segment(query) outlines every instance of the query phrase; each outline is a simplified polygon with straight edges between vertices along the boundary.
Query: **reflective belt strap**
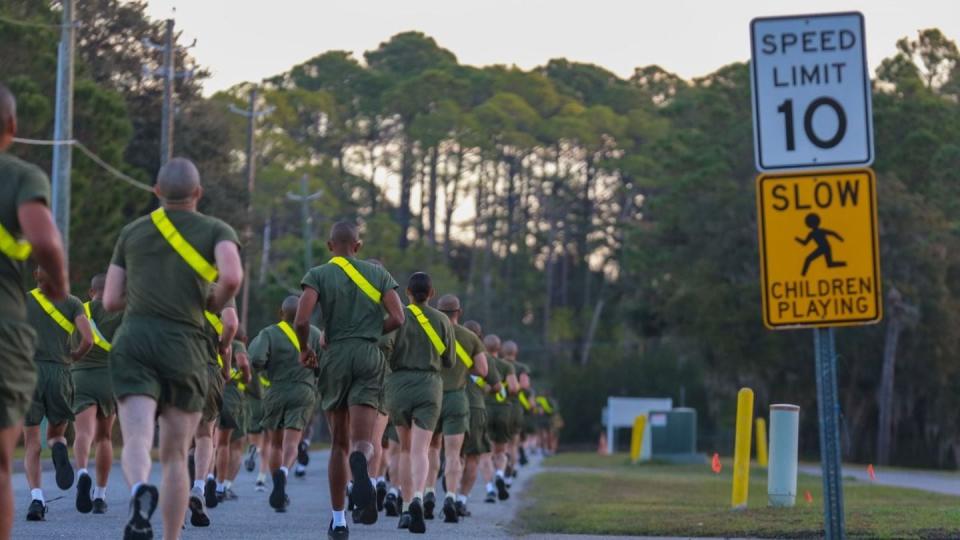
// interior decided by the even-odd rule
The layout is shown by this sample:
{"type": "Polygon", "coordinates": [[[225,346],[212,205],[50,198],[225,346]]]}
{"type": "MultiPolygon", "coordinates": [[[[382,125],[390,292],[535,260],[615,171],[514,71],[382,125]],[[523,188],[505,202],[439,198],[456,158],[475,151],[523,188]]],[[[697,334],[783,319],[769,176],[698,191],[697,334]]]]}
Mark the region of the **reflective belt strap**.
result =
{"type": "Polygon", "coordinates": [[[30,293],[35,299],[41,307],[59,326],[71,336],[75,330],[75,326],[43,295],[39,288],[30,291],[30,293]]]}
{"type": "Polygon", "coordinates": [[[109,353],[112,347],[110,343],[105,338],[101,333],[94,320],[91,313],[90,303],[89,301],[83,304],[85,313],[93,331],[94,343],[109,353]]]}
{"type": "MultiPolygon", "coordinates": [[[[500,392],[496,393],[494,396],[497,402],[501,403],[506,400],[506,391],[503,387],[500,392]]],[[[481,389],[485,389],[489,386],[483,378],[479,377],[474,377],[472,376],[477,386],[481,388],[481,389]]]]}
{"type": "Polygon", "coordinates": [[[497,402],[502,403],[506,401],[507,397],[507,392],[505,387],[500,389],[502,390],[496,394],[495,397],[497,402]]]}
{"type": "Polygon", "coordinates": [[[0,223],[0,252],[9,258],[16,261],[23,261],[28,258],[32,250],[32,246],[24,240],[18,240],[0,223]]]}
{"type": "Polygon", "coordinates": [[[159,208],[151,213],[151,218],[155,226],[170,245],[183,259],[191,268],[205,280],[212,283],[216,281],[218,274],[216,267],[209,263],[190,243],[186,241],[166,215],[163,208],[159,208]]]}
{"type": "Polygon", "coordinates": [[[470,369],[475,365],[473,360],[467,352],[457,340],[456,343],[456,354],[467,368],[470,369]]]}
{"type": "Polygon", "coordinates": [[[333,257],[329,262],[336,265],[341,268],[344,272],[360,289],[364,293],[376,304],[381,304],[381,292],[374,287],[345,257],[333,257]]]}
{"type": "Polygon", "coordinates": [[[549,402],[546,398],[541,396],[536,398],[536,402],[540,404],[540,405],[547,414],[553,414],[553,409],[549,402]]]}
{"type": "Polygon", "coordinates": [[[298,337],[289,324],[285,321],[280,321],[277,326],[286,336],[297,351],[298,353],[301,352],[301,348],[298,337]]]}
{"type": "Polygon", "coordinates": [[[231,368],[231,379],[235,382],[238,389],[243,393],[246,389],[246,385],[242,381],[242,373],[235,368],[231,368]]]}
{"type": "Polygon", "coordinates": [[[271,386],[271,382],[265,376],[261,375],[258,376],[260,384],[264,388],[268,388],[271,386]]]}
{"type": "Polygon", "coordinates": [[[411,304],[406,307],[411,311],[439,354],[443,354],[446,350],[446,346],[429,321],[420,308],[414,304],[411,304]]]}
{"type": "Polygon", "coordinates": [[[483,378],[476,376],[471,376],[477,386],[482,389],[487,387],[487,384],[483,378]]]}
{"type": "Polygon", "coordinates": [[[520,402],[524,409],[528,411],[531,409],[531,405],[529,401],[522,389],[518,394],[518,398],[520,402]]]}
{"type": "MultiPolygon", "coordinates": [[[[223,332],[223,324],[219,317],[215,314],[209,311],[204,310],[204,314],[206,318],[216,332],[218,336],[221,336],[223,332]]],[[[217,354],[217,362],[219,367],[224,367],[223,359],[219,352],[217,354]]]]}

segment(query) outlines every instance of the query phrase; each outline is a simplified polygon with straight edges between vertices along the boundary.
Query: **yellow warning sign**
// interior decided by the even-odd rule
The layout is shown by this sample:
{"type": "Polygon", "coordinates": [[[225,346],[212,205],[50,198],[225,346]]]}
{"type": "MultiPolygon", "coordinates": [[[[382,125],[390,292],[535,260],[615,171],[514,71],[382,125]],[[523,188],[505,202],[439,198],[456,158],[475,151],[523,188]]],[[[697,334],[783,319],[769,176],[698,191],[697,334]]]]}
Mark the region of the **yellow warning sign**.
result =
{"type": "Polygon", "coordinates": [[[760,175],[757,180],[758,220],[764,324],[771,329],[857,325],[877,323],[882,315],[880,283],[875,178],[872,169],[852,170],[797,174],[760,175]]]}

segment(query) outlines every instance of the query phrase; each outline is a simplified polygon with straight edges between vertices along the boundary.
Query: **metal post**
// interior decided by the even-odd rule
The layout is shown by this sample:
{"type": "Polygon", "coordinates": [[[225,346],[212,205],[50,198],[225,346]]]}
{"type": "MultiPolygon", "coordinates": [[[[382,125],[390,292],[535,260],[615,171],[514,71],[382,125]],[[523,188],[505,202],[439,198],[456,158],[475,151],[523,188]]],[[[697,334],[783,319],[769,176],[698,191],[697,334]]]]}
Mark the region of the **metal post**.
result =
{"type": "Polygon", "coordinates": [[[75,35],[74,28],[75,0],[62,0],[62,17],[61,40],[59,44],[56,95],[54,139],[61,143],[55,145],[53,149],[52,186],[52,205],[56,223],[62,234],[65,252],[69,254],[70,186],[72,154],[72,146],[63,142],[72,140],[75,35]]]}
{"type": "Polygon", "coordinates": [[[162,108],[160,150],[160,166],[165,165],[172,157],[173,148],[174,114],[173,106],[174,64],[175,55],[174,42],[174,19],[166,19],[163,56],[162,76],[164,80],[164,90],[162,108]]]}
{"type": "MultiPolygon", "coordinates": [[[[253,196],[255,184],[255,163],[254,146],[256,111],[256,88],[250,90],[248,118],[248,132],[246,169],[248,197],[246,212],[247,216],[247,222],[245,230],[245,241],[248,246],[252,243],[253,237],[252,225],[253,215],[253,196]]],[[[245,257],[244,280],[242,294],[242,309],[240,321],[241,327],[246,333],[249,310],[250,286],[250,257],[245,257]]]]}
{"type": "Polygon", "coordinates": [[[838,540],[844,538],[844,521],[840,441],[839,434],[839,407],[836,365],[835,337],[833,328],[814,329],[814,339],[819,422],[823,488],[824,494],[824,517],[825,535],[828,540],[838,540]]]}

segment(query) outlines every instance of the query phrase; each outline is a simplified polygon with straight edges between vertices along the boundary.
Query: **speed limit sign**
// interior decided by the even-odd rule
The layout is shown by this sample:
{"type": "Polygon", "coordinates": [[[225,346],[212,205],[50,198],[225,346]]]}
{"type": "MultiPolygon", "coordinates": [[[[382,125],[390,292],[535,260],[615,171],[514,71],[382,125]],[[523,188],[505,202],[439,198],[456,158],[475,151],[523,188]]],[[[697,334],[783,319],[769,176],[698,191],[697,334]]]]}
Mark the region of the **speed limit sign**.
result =
{"type": "Polygon", "coordinates": [[[859,12],[799,16],[755,18],[751,23],[753,113],[756,166],[761,171],[869,166],[874,160],[870,83],[864,43],[864,18],[859,12]]]}

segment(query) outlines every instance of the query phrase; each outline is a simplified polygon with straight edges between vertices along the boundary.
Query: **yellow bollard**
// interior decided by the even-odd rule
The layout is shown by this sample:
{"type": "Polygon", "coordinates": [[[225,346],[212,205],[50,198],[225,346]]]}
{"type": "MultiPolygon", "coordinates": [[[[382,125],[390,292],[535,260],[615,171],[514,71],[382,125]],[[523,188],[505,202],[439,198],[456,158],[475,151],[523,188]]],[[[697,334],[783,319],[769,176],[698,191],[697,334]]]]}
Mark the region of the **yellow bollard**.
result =
{"type": "Polygon", "coordinates": [[[748,498],[750,457],[751,451],[751,438],[754,396],[752,390],[748,388],[742,388],[738,393],[737,415],[733,475],[732,504],[733,509],[737,510],[746,509],[748,498]]]}
{"type": "Polygon", "coordinates": [[[635,418],[632,432],[631,441],[631,446],[630,455],[632,463],[636,463],[639,461],[642,447],[643,437],[646,421],[646,415],[640,415],[635,418]]]}
{"type": "Polygon", "coordinates": [[[766,423],[764,418],[756,418],[755,423],[756,458],[759,466],[766,468],[768,465],[768,461],[766,423]]]}

